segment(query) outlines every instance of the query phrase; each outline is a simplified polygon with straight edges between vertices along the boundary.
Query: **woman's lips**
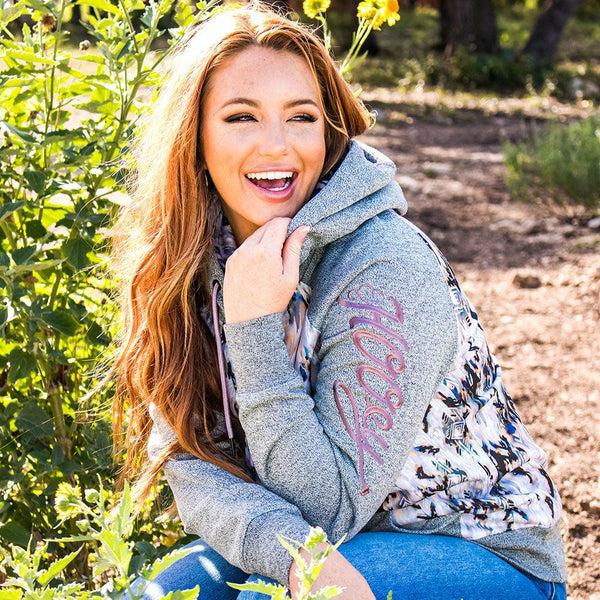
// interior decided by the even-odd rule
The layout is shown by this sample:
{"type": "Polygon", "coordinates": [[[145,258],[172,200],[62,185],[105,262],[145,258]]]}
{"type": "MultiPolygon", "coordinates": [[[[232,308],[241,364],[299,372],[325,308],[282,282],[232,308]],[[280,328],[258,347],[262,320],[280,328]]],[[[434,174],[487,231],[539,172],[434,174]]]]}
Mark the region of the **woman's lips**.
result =
{"type": "Polygon", "coordinates": [[[280,201],[285,200],[292,194],[296,184],[298,173],[294,173],[291,178],[273,179],[266,179],[256,180],[245,177],[245,178],[252,186],[256,192],[270,200],[280,201]]]}

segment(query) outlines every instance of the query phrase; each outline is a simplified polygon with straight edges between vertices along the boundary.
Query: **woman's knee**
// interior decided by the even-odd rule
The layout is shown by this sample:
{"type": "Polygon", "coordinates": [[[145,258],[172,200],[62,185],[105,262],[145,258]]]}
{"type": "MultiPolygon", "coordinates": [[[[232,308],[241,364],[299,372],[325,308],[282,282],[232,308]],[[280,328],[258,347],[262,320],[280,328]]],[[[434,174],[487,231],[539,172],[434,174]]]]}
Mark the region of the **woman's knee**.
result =
{"type": "Polygon", "coordinates": [[[232,600],[236,598],[237,592],[226,583],[243,583],[247,577],[246,573],[230,564],[225,559],[202,540],[197,540],[184,547],[190,552],[169,566],[150,581],[139,578],[133,583],[132,592],[143,600],[158,600],[170,592],[181,590],[187,590],[199,587],[199,599],[224,600],[232,600]]]}

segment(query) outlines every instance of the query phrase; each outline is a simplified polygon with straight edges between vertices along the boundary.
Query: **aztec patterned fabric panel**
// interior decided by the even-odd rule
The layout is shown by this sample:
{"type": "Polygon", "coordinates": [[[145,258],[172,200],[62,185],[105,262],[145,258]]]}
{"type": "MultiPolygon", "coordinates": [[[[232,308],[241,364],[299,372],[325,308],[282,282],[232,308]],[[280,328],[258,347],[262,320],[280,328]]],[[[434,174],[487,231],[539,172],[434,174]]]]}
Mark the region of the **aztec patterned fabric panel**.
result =
{"type": "Polygon", "coordinates": [[[490,351],[476,313],[461,289],[450,265],[431,241],[422,232],[416,230],[435,255],[449,287],[457,315],[459,330],[458,350],[453,367],[444,379],[427,409],[421,430],[393,489],[382,508],[392,511],[392,520],[400,527],[425,519],[457,512],[461,513],[461,535],[468,539],[477,539],[488,535],[530,526],[552,527],[560,518],[561,506],[558,494],[546,471],[546,455],[534,442],[520,419],[513,402],[502,382],[501,370],[490,351]]]}

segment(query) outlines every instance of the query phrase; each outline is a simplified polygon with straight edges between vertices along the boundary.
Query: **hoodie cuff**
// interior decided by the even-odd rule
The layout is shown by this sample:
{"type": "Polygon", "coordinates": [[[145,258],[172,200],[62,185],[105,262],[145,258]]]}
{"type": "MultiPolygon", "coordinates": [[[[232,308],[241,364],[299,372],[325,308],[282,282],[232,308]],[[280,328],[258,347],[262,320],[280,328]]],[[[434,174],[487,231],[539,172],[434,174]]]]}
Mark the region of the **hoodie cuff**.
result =
{"type": "Polygon", "coordinates": [[[275,579],[285,586],[289,586],[289,572],[293,559],[289,552],[283,547],[277,538],[277,535],[303,544],[310,531],[309,524],[301,520],[291,520],[288,512],[271,511],[263,514],[252,520],[246,532],[243,552],[245,565],[260,565],[260,574],[275,579]]]}
{"type": "Polygon", "coordinates": [[[233,368],[238,392],[252,392],[262,389],[269,388],[280,382],[286,381],[297,374],[291,363],[288,351],[284,341],[285,335],[281,313],[274,313],[238,323],[224,325],[224,330],[228,352],[233,368]]]}

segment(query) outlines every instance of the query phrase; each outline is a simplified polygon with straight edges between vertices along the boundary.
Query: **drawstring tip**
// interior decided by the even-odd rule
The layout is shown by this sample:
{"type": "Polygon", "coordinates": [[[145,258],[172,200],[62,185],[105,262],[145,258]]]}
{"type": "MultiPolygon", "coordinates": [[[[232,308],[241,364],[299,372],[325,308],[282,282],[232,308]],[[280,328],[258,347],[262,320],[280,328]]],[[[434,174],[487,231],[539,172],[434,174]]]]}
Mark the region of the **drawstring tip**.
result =
{"type": "Polygon", "coordinates": [[[235,456],[235,447],[234,440],[231,438],[229,438],[230,448],[232,456],[235,456]]]}

